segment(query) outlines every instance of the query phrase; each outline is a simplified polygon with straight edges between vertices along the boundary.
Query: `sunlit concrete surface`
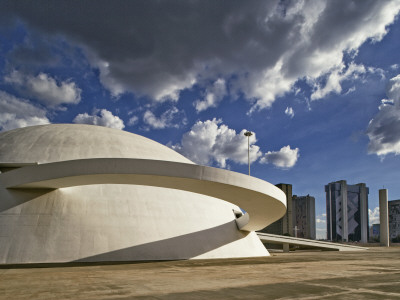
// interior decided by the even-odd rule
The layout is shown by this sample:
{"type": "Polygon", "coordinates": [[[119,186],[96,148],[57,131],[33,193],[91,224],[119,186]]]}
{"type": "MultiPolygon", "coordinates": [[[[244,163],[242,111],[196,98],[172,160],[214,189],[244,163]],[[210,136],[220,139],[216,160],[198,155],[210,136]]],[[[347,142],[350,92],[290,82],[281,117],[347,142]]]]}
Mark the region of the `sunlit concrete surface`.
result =
{"type": "Polygon", "coordinates": [[[40,189],[48,190],[98,184],[129,184],[176,189],[213,197],[230,202],[239,206],[252,216],[247,219],[247,223],[240,227],[241,230],[251,231],[260,230],[268,225],[285,211],[285,204],[283,192],[268,182],[242,174],[205,166],[177,162],[143,159],[113,158],[96,158],[94,159],[80,159],[29,166],[10,171],[0,175],[1,184],[6,188],[14,190],[25,190],[40,189]]]}
{"type": "Polygon", "coordinates": [[[298,238],[287,236],[278,235],[262,233],[256,233],[262,242],[272,244],[292,245],[301,246],[305,246],[313,248],[328,250],[347,251],[364,251],[369,249],[367,247],[363,247],[351,245],[329,242],[313,240],[308,239],[298,238]]]}
{"type": "Polygon", "coordinates": [[[266,258],[254,258],[176,261],[110,265],[90,265],[70,267],[36,268],[0,268],[0,299],[158,299],[309,299],[400,299],[400,247],[395,248],[372,248],[368,251],[357,252],[319,251],[274,254],[266,258]]]}
{"type": "Polygon", "coordinates": [[[0,133],[0,205],[0,264],[99,261],[124,261],[246,257],[269,256],[268,252],[253,231],[263,228],[281,217],[286,209],[286,198],[282,191],[268,182],[246,175],[220,169],[197,165],[171,149],[152,140],[127,132],[98,126],[63,124],[55,124],[22,128],[0,133]],[[248,213],[240,217],[241,208],[248,213]]]}

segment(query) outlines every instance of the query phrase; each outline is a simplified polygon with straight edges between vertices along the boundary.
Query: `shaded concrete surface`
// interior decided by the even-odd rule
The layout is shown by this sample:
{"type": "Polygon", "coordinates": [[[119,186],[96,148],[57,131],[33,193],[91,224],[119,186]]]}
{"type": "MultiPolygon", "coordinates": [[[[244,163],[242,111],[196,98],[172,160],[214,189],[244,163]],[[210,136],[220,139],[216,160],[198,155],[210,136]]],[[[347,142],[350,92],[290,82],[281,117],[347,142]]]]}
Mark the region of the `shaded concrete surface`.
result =
{"type": "Polygon", "coordinates": [[[400,299],[400,247],[386,248],[376,247],[368,251],[352,252],[325,252],[315,251],[274,254],[270,257],[258,258],[199,260],[116,264],[85,264],[42,266],[0,266],[0,299],[178,299],[387,299],[400,299]]]}

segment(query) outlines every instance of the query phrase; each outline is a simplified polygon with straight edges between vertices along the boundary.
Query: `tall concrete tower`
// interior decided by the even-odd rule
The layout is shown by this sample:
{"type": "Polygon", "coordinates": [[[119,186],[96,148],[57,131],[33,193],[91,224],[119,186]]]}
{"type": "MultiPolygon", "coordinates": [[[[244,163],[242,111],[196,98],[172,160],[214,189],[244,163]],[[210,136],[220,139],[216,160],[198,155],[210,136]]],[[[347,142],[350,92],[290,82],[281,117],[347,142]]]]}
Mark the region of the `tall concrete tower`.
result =
{"type": "Polygon", "coordinates": [[[305,196],[299,196],[293,195],[292,200],[292,211],[293,227],[296,227],[297,231],[297,236],[295,234],[293,235],[300,238],[316,239],[315,213],[315,198],[309,195],[305,196]]]}
{"type": "Polygon", "coordinates": [[[382,246],[390,247],[389,246],[389,233],[388,212],[388,190],[386,189],[380,189],[379,192],[379,199],[380,221],[380,242],[382,246]]]}
{"type": "Polygon", "coordinates": [[[369,190],[365,183],[361,183],[354,185],[348,185],[344,179],[340,181],[332,182],[325,186],[326,195],[327,219],[327,237],[329,240],[340,241],[359,241],[365,243],[368,241],[368,196],[369,190]]]}

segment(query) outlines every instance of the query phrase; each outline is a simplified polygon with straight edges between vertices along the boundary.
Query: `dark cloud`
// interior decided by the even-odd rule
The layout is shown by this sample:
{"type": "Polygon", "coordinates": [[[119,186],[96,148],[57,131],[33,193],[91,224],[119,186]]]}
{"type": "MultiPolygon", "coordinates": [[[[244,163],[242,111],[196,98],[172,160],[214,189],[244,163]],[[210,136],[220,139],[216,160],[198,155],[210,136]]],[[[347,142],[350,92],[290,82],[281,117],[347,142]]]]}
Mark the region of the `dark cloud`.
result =
{"type": "Polygon", "coordinates": [[[398,3],[371,1],[223,1],[147,1],[3,1],[0,5],[0,18],[15,17],[41,32],[64,36],[83,46],[92,63],[99,68],[102,83],[115,94],[130,91],[140,95],[147,95],[157,100],[168,98],[177,100],[182,89],[189,88],[195,84],[206,85],[220,78],[227,80],[234,74],[238,80],[232,82],[232,92],[241,93],[256,102],[256,108],[269,107],[276,97],[289,91],[298,78],[319,76],[342,63],[342,51],[357,49],[367,38],[378,38],[385,34],[385,26],[392,22],[400,7],[398,3]]]}

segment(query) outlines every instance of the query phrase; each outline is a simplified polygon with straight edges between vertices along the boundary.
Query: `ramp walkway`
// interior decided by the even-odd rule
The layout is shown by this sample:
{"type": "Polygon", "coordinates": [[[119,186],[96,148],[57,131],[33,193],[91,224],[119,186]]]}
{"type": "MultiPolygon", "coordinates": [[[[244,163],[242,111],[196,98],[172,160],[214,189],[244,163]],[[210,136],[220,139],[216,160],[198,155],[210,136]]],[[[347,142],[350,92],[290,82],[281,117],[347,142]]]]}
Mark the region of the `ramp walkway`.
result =
{"type": "Polygon", "coordinates": [[[301,238],[297,238],[288,236],[284,236],[272,234],[262,233],[256,232],[261,241],[265,243],[280,244],[284,245],[284,252],[289,252],[289,245],[293,245],[313,247],[318,248],[324,250],[349,251],[357,251],[368,250],[369,248],[357,246],[341,244],[337,243],[321,241],[307,239],[301,238]]]}

